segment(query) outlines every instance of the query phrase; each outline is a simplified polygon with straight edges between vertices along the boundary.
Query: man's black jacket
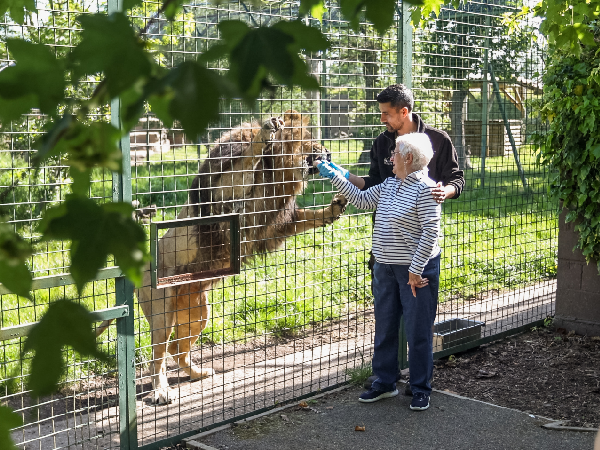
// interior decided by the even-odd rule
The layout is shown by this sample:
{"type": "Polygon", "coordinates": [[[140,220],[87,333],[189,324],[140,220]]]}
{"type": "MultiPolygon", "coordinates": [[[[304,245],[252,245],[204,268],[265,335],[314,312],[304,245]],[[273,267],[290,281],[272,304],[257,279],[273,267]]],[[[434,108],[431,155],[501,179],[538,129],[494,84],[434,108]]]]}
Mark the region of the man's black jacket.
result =
{"type": "MultiPolygon", "coordinates": [[[[413,119],[418,125],[417,132],[425,133],[431,139],[434,155],[428,166],[429,177],[436,182],[440,181],[445,185],[453,185],[456,191],[454,198],[458,198],[463,189],[465,183],[463,172],[459,167],[457,153],[447,133],[427,125],[417,114],[413,113],[413,119]]],[[[365,183],[364,190],[381,183],[388,177],[393,177],[393,166],[384,164],[384,160],[389,157],[395,146],[396,133],[385,131],[376,138],[370,151],[370,158],[371,164],[368,177],[364,177],[365,183]]]]}

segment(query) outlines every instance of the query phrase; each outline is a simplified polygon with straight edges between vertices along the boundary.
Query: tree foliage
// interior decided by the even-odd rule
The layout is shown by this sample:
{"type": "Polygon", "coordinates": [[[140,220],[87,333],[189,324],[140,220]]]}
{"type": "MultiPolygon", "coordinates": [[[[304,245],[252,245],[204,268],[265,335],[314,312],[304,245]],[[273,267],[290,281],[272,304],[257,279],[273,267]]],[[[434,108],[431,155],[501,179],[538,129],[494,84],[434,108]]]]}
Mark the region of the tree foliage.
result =
{"type": "MultiPolygon", "coordinates": [[[[542,18],[540,31],[547,36],[550,49],[543,78],[544,85],[540,111],[542,117],[550,123],[546,134],[537,136],[536,141],[539,146],[539,160],[553,169],[554,176],[550,190],[555,199],[563,201],[563,207],[569,211],[566,217],[567,222],[578,221],[575,229],[579,234],[577,246],[582,252],[588,262],[596,260],[600,271],[600,128],[597,124],[597,119],[600,115],[600,51],[598,44],[600,35],[597,21],[600,14],[600,1],[590,0],[575,0],[561,1],[543,0],[533,8],[533,12],[542,18]]],[[[530,13],[529,8],[524,8],[519,15],[530,13]]],[[[518,20],[518,15],[512,20],[518,20]]]]}
{"type": "Polygon", "coordinates": [[[576,51],[571,51],[578,47],[552,50],[546,64],[546,72],[543,77],[544,85],[544,92],[541,110],[542,118],[549,121],[548,131],[545,135],[536,137],[540,150],[540,161],[554,169],[550,188],[554,198],[562,200],[564,207],[569,210],[566,217],[567,222],[578,221],[574,229],[579,233],[578,246],[588,262],[596,260],[600,272],[600,128],[597,121],[600,116],[600,55],[596,46],[581,45],[576,51]]]}

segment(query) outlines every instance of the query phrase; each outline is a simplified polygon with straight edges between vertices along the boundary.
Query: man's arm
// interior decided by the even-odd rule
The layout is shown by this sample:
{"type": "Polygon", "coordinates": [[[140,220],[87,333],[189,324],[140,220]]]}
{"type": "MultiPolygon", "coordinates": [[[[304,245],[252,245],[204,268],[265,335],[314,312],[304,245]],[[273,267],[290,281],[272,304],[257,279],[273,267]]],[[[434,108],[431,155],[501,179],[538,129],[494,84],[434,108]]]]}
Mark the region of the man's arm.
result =
{"type": "Polygon", "coordinates": [[[365,177],[360,177],[350,173],[348,179],[353,185],[362,190],[365,190],[371,187],[381,183],[381,177],[379,169],[376,148],[376,142],[374,141],[370,150],[370,162],[369,175],[365,177]]]}
{"type": "Polygon", "coordinates": [[[453,198],[456,194],[456,189],[453,184],[449,184],[444,186],[442,182],[438,182],[435,188],[432,189],[432,193],[434,200],[438,203],[442,203],[444,200],[453,198]]]}
{"type": "Polygon", "coordinates": [[[436,188],[432,189],[432,194],[437,203],[441,203],[445,200],[459,197],[465,183],[463,173],[458,164],[458,155],[450,140],[447,136],[443,144],[439,150],[438,160],[436,165],[437,179],[442,181],[437,183],[436,188]]]}

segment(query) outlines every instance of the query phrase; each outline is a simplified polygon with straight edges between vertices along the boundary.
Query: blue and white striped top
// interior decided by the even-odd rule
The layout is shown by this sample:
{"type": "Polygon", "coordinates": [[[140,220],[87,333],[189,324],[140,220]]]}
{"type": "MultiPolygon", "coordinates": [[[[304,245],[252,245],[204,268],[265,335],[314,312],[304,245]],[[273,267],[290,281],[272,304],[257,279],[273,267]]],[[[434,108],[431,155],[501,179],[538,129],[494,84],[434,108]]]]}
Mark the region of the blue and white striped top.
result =
{"type": "Polygon", "coordinates": [[[361,209],[377,209],[372,241],[372,250],[377,262],[385,264],[410,265],[409,269],[411,273],[421,275],[429,259],[438,255],[441,251],[438,242],[440,230],[441,206],[432,198],[431,189],[437,184],[427,176],[427,168],[409,174],[404,181],[395,177],[389,177],[381,183],[362,192],[342,176],[338,174],[332,179],[332,183],[352,204],[361,209]]]}

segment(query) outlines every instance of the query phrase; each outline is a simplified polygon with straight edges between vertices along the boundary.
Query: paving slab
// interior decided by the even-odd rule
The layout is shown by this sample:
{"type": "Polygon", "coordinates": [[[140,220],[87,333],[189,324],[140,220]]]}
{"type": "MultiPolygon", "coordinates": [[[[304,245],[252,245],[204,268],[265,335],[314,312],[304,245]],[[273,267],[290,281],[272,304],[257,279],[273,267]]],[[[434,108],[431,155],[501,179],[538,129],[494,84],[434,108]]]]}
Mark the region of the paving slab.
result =
{"type": "Polygon", "coordinates": [[[192,437],[187,440],[188,448],[202,450],[259,450],[300,448],[326,450],[352,449],[357,450],[395,450],[404,448],[414,450],[458,450],[462,449],[495,450],[511,449],[570,450],[592,450],[594,446],[595,432],[556,431],[542,428],[552,420],[454,395],[447,395],[437,391],[432,393],[430,409],[418,413],[409,409],[410,398],[402,395],[370,404],[361,404],[357,400],[361,390],[353,387],[323,396],[308,402],[308,409],[295,405],[252,420],[240,422],[234,426],[192,437]],[[364,431],[356,431],[357,426],[364,427],[364,431]]]}

